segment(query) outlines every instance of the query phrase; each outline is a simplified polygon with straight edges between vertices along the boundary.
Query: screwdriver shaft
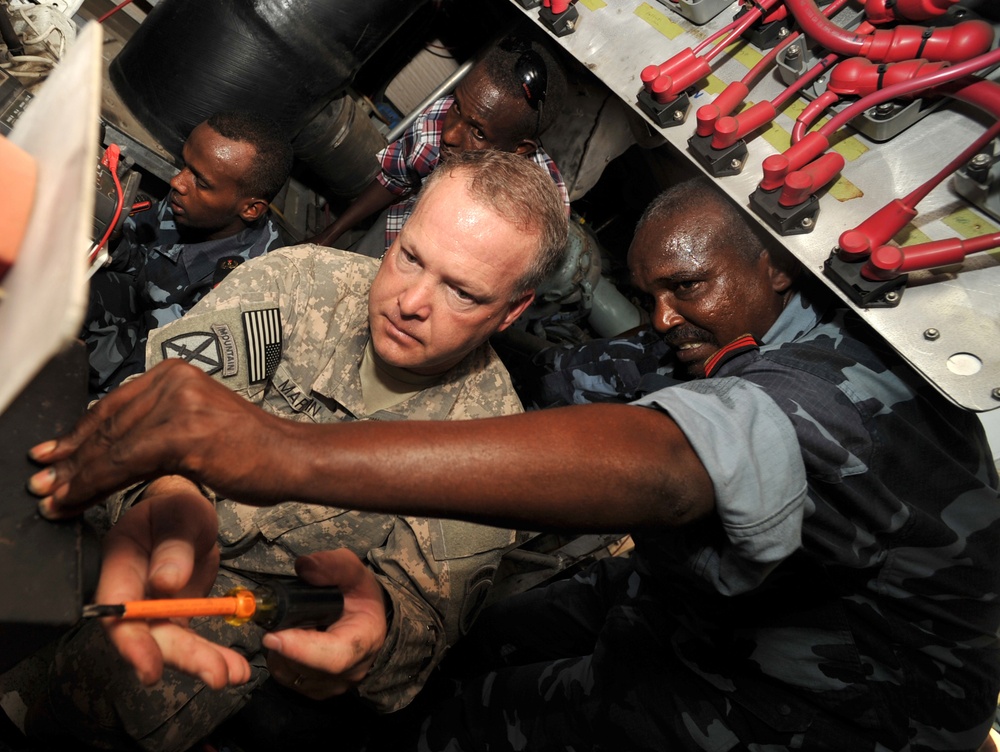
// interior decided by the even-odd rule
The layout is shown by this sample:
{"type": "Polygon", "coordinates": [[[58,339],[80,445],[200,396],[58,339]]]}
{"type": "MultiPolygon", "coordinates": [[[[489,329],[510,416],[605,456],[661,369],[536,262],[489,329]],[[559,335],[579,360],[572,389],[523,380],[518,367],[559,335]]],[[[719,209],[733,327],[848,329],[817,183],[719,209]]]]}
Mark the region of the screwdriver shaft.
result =
{"type": "Polygon", "coordinates": [[[158,599],[126,602],[122,604],[93,604],[83,607],[83,617],[116,616],[123,619],[155,619],[186,618],[202,616],[224,616],[246,618],[252,616],[256,608],[256,602],[253,593],[249,591],[240,591],[232,596],[207,598],[175,599],[158,599]]]}

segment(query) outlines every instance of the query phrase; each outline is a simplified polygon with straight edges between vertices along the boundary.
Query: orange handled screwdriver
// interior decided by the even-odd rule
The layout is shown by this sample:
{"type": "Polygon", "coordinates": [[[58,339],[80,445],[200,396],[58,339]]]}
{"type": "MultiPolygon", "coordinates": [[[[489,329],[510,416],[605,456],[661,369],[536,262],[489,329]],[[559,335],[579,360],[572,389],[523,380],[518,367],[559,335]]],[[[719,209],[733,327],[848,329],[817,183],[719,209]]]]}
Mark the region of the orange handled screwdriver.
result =
{"type": "Polygon", "coordinates": [[[337,620],[343,611],[343,595],[337,587],[315,587],[297,580],[272,580],[261,584],[254,590],[236,588],[224,597],[163,599],[134,601],[117,604],[90,604],[83,607],[82,616],[86,618],[101,617],[115,617],[123,619],[151,619],[186,618],[204,616],[225,616],[228,623],[238,626],[251,621],[269,631],[291,628],[325,627],[337,620]]]}

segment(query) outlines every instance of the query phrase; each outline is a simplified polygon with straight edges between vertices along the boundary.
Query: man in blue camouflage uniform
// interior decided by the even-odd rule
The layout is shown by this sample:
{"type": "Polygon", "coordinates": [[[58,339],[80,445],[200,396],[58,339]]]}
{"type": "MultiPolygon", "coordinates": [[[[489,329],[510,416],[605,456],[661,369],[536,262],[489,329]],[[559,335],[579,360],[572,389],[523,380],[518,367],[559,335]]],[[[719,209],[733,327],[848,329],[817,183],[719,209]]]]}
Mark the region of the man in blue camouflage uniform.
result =
{"type": "Polygon", "coordinates": [[[577,404],[630,401],[680,381],[673,375],[674,365],[670,346],[650,328],[643,328],[632,334],[591,340],[583,344],[548,347],[537,353],[531,362],[535,370],[532,381],[523,386],[526,409],[539,409],[577,404]]]}
{"type": "Polygon", "coordinates": [[[147,332],[179,318],[238,265],[284,244],[269,214],[269,203],[283,186],[292,166],[292,145],[270,119],[248,113],[217,113],[194,129],[182,149],[183,167],[170,182],[171,192],[151,211],[126,219],[122,238],[105,266],[92,276],[88,309],[82,336],[89,350],[91,396],[101,396],[130,375],[143,371],[147,332]]]}
{"type": "MultiPolygon", "coordinates": [[[[383,747],[398,750],[710,750],[722,752],[976,750],[988,736],[1000,687],[1000,576],[997,477],[978,418],[949,402],[902,361],[856,314],[835,306],[823,287],[799,280],[728,201],[703,180],[671,188],[645,213],[628,256],[634,284],[653,298],[652,324],[674,351],[678,371],[695,379],[651,394],[631,405],[583,405],[470,424],[420,428],[424,446],[406,449],[416,434],[388,424],[369,437],[347,430],[322,436],[323,469],[309,481],[330,504],[347,497],[359,508],[443,515],[556,529],[629,529],[637,545],[630,559],[607,559],[578,577],[502,602],[479,618],[485,633],[467,644],[462,674],[482,672],[383,747]],[[364,478],[349,475],[374,440],[409,472],[405,486],[366,464],[364,478]],[[459,497],[474,487],[481,489],[475,510],[459,497]],[[588,451],[600,435],[604,452],[588,451]]],[[[94,494],[162,464],[204,462],[187,474],[249,493],[231,464],[250,444],[220,454],[207,445],[127,451],[133,429],[114,425],[163,421],[161,410],[131,406],[126,394],[103,406],[74,435],[39,450],[55,466],[34,479],[46,515],[70,514],[94,494]],[[87,438],[96,430],[121,452],[128,471],[101,461],[87,438]]],[[[192,374],[190,393],[209,396],[213,384],[192,374]]],[[[289,472],[276,481],[287,494],[303,487],[289,472]]],[[[281,458],[257,451],[252,459],[278,469],[281,458]]],[[[162,428],[160,440],[187,434],[177,426],[162,428]]]]}

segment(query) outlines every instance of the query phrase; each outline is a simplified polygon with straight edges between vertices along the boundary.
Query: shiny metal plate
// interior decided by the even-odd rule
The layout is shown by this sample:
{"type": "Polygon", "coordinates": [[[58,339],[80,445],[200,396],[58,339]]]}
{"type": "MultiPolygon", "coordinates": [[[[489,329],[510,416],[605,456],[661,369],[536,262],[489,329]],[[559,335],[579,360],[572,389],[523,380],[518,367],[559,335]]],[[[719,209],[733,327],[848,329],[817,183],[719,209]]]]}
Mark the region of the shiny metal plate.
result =
{"type": "MultiPolygon", "coordinates": [[[[842,231],[855,226],[892,199],[906,195],[937,172],[981,133],[988,122],[983,114],[949,101],[888,141],[878,143],[850,129],[835,147],[848,159],[840,180],[820,197],[820,212],[815,229],[808,235],[779,237],[787,248],[875,327],[916,370],[954,402],[971,410],[986,411],[1000,407],[1000,250],[970,255],[960,267],[912,274],[897,308],[862,308],[852,303],[821,271],[842,231]]],[[[738,4],[699,27],[655,0],[579,0],[579,20],[572,35],[552,38],[637,112],[681,154],[698,164],[688,151],[688,138],[694,133],[696,108],[709,102],[730,81],[741,79],[763,53],[747,44],[736,44],[713,60],[712,75],[692,99],[690,112],[681,126],[663,128],[653,123],[637,104],[642,69],[649,64],[659,64],[685,48],[692,47],[731,21],[738,4]]],[[[1000,222],[974,208],[954,191],[949,177],[918,205],[919,214],[896,239],[901,244],[958,237],[969,238],[1000,230],[1000,222]]],[[[786,149],[794,120],[806,99],[792,101],[771,127],[748,142],[749,156],[741,174],[716,179],[721,188],[744,208],[761,177],[762,159],[786,149]]],[[[770,72],[750,91],[750,102],[774,98],[784,87],[776,75],[770,72]]],[[[538,9],[526,10],[513,4],[537,24],[538,9]]]]}

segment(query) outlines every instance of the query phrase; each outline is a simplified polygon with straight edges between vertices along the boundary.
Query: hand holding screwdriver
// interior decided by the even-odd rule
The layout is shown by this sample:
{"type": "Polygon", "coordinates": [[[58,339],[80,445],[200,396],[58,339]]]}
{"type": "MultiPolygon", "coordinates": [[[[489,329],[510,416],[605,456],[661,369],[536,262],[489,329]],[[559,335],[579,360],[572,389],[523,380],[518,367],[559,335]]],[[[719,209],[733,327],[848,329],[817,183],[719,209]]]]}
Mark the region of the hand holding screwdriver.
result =
{"type": "MultiPolygon", "coordinates": [[[[100,579],[95,597],[97,603],[119,604],[148,598],[187,597],[203,596],[209,592],[218,575],[217,516],[214,507],[194,484],[182,478],[164,477],[150,483],[140,502],[127,511],[105,536],[100,579]]],[[[103,626],[111,642],[128,663],[134,667],[141,682],[149,686],[159,680],[166,665],[200,678],[212,689],[241,684],[251,677],[251,669],[243,655],[209,641],[173,621],[107,620],[103,626]]]]}
{"type": "MultiPolygon", "coordinates": [[[[129,604],[152,598],[201,596],[210,591],[218,572],[217,517],[213,507],[194,484],[177,477],[154,480],[140,501],[114,525],[105,538],[101,579],[96,596],[97,604],[116,604],[127,613],[129,604]]],[[[372,570],[348,550],[314,553],[295,562],[299,578],[320,590],[339,588],[343,596],[343,616],[323,631],[301,628],[267,632],[263,638],[273,679],[317,700],[348,691],[364,678],[384,644],[387,632],[386,597],[372,570]]],[[[112,643],[147,685],[157,682],[165,665],[195,676],[214,689],[241,684],[252,676],[245,656],[214,643],[175,622],[109,618],[104,625],[112,643]]]]}

